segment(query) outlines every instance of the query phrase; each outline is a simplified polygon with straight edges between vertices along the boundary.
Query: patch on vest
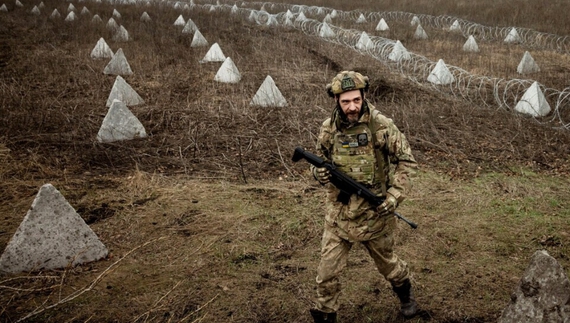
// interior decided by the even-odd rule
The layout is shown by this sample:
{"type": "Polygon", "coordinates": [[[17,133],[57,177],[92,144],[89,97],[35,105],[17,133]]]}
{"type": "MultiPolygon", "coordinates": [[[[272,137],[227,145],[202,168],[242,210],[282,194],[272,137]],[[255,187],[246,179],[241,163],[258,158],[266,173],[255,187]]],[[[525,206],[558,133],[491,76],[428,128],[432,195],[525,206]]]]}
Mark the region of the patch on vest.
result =
{"type": "Polygon", "coordinates": [[[360,133],[362,134],[358,134],[357,137],[358,146],[364,146],[368,145],[368,135],[365,133],[360,133]]]}
{"type": "Polygon", "coordinates": [[[357,142],[352,142],[344,141],[346,142],[342,142],[342,148],[355,148],[359,146],[359,143],[357,142]]]}

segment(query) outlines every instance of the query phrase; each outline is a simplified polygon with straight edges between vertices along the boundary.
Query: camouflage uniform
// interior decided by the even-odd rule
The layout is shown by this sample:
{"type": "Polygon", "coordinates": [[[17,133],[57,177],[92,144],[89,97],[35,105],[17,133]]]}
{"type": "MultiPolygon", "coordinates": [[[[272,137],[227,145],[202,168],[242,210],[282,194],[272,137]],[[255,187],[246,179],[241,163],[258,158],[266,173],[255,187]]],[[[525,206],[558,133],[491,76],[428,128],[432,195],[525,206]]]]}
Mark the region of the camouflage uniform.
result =
{"type": "MultiPolygon", "coordinates": [[[[412,184],[410,179],[415,173],[417,165],[405,136],[400,132],[391,119],[380,114],[366,99],[362,106],[359,122],[351,126],[343,117],[343,113],[338,105],[329,119],[322,124],[317,144],[317,154],[326,160],[331,161],[342,171],[361,183],[365,184],[378,195],[386,196],[386,191],[393,195],[399,203],[403,201],[411,189],[412,184]]],[[[338,311],[340,290],[339,275],[346,265],[348,253],[354,242],[362,243],[373,259],[378,270],[388,281],[397,286],[408,279],[409,272],[407,264],[393,253],[396,216],[379,216],[375,208],[358,196],[352,195],[347,206],[337,201],[339,190],[331,184],[327,184],[326,214],[322,244],[321,258],[316,279],[318,285],[316,309],[329,313],[338,311]]]]}

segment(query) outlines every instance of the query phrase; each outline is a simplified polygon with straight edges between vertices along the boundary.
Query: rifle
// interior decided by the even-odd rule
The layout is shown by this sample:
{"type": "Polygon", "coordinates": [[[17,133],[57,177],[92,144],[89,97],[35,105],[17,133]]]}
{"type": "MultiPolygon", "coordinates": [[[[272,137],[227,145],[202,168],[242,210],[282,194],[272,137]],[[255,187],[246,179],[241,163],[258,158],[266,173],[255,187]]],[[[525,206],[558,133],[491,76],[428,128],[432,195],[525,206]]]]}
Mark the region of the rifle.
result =
{"type": "MultiPolygon", "coordinates": [[[[292,159],[295,162],[304,159],[316,167],[322,168],[323,167],[329,171],[330,175],[330,182],[340,190],[337,200],[345,205],[348,204],[350,197],[353,194],[363,198],[376,208],[384,202],[385,198],[376,195],[366,187],[339,170],[332,163],[328,163],[316,155],[306,151],[300,147],[296,147],[292,159]]],[[[410,225],[413,229],[417,229],[417,224],[405,218],[397,212],[393,212],[396,217],[410,225]]]]}

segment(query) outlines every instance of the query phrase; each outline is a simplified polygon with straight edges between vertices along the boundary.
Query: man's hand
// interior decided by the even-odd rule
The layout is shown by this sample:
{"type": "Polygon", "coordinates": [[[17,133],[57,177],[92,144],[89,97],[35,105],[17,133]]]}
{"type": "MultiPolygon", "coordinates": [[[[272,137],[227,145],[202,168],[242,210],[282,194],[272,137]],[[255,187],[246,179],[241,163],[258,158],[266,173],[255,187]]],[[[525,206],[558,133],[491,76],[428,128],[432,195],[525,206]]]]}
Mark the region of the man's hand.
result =
{"type": "Polygon", "coordinates": [[[397,199],[391,194],[389,193],[388,192],[385,200],[382,204],[377,207],[377,211],[381,217],[382,216],[392,215],[395,211],[398,205],[397,199]]]}
{"type": "Polygon", "coordinates": [[[315,167],[313,171],[313,174],[315,178],[319,183],[323,185],[329,183],[330,181],[330,173],[328,169],[324,167],[320,168],[315,167]]]}

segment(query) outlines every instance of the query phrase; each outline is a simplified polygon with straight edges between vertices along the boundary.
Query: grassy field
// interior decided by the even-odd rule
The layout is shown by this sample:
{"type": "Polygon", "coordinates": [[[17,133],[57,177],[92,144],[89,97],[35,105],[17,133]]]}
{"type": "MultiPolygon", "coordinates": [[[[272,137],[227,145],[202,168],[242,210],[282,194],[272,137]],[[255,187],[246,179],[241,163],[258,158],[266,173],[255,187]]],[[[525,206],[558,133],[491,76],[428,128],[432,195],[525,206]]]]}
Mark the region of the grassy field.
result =
{"type": "MultiPolygon", "coordinates": [[[[129,175],[97,181],[85,178],[54,183],[83,216],[91,216],[91,226],[112,252],[106,260],[63,270],[3,277],[4,321],[11,321],[44,306],[60,304],[33,317],[32,321],[165,322],[169,321],[238,322],[310,322],[307,310],[315,293],[314,278],[319,256],[319,245],[322,222],[322,189],[313,183],[304,181],[264,181],[242,184],[223,181],[209,182],[138,172],[129,175]],[[79,297],[67,301],[66,297],[85,290],[79,297]]],[[[454,180],[443,174],[432,171],[422,171],[416,183],[416,192],[400,210],[402,214],[418,223],[420,227],[415,231],[401,221],[398,236],[397,253],[410,263],[419,303],[430,313],[432,322],[491,322],[496,320],[535,250],[545,249],[566,268],[570,266],[568,243],[570,233],[567,225],[569,198],[565,190],[569,180],[527,172],[516,175],[489,173],[472,180],[454,180]]],[[[397,302],[388,285],[377,273],[364,249],[356,244],[343,277],[341,322],[399,322],[397,302]]],[[[14,215],[24,213],[32,200],[31,196],[12,206],[14,215]]]]}
{"type": "MultiPolygon", "coordinates": [[[[52,182],[111,250],[107,259],[66,269],[0,276],[0,322],[311,322],[308,310],[313,304],[323,218],[323,190],[310,176],[307,163],[289,160],[296,145],[312,149],[320,123],[330,114],[333,104],[324,91],[325,84],[341,69],[356,69],[370,76],[372,81],[369,99],[407,134],[421,169],[411,196],[400,208],[400,212],[420,225],[417,231],[400,222],[396,252],[410,264],[419,303],[429,314],[412,322],[494,322],[505,307],[533,252],[545,249],[568,271],[570,264],[569,132],[538,124],[535,120],[503,109],[483,108],[422,86],[386,68],[379,61],[291,29],[270,29],[226,14],[201,11],[181,12],[166,6],[145,7],[74,2],[79,11],[84,5],[106,23],[115,7],[133,40],[126,43],[112,43],[110,31],[84,17],[73,23],[47,19],[54,7],[65,14],[69,3],[47,0],[40,16],[31,15],[32,2],[19,9],[8,3],[9,12],[0,12],[0,247],[2,251],[25,215],[41,185],[52,182]],[[102,36],[114,51],[122,48],[135,74],[124,79],[143,97],[147,104],[130,108],[146,128],[149,138],[101,145],[94,139],[108,109],[104,106],[115,78],[101,73],[108,61],[92,61],[88,54],[102,36]],[[191,37],[172,24],[181,13],[195,22],[210,44],[218,41],[225,55],[231,57],[243,76],[239,84],[223,84],[212,81],[220,64],[198,64],[208,48],[190,48],[191,37]],[[287,109],[249,107],[249,102],[266,76],[270,74],[289,102],[287,109]],[[149,25],[138,20],[144,10],[154,19],[149,25]]],[[[415,1],[351,2],[303,2],[346,10],[354,9],[403,11],[436,15],[450,15],[492,26],[514,25],[564,35],[570,4],[558,0],[540,8],[527,1],[440,1],[423,4],[415,1]]],[[[397,300],[361,246],[356,245],[344,273],[340,322],[400,322],[397,300]]],[[[410,38],[411,28],[403,23],[393,25],[390,37],[402,39],[408,48],[433,60],[443,56],[447,62],[482,75],[511,78],[525,47],[491,42],[480,44],[486,49],[476,56],[456,51],[466,41],[459,36],[428,29],[432,41],[421,43],[410,38]]],[[[569,61],[567,54],[537,50],[544,71],[536,78],[560,90],[567,86],[569,61]]],[[[361,27],[372,29],[376,23],[361,27]]]]}

